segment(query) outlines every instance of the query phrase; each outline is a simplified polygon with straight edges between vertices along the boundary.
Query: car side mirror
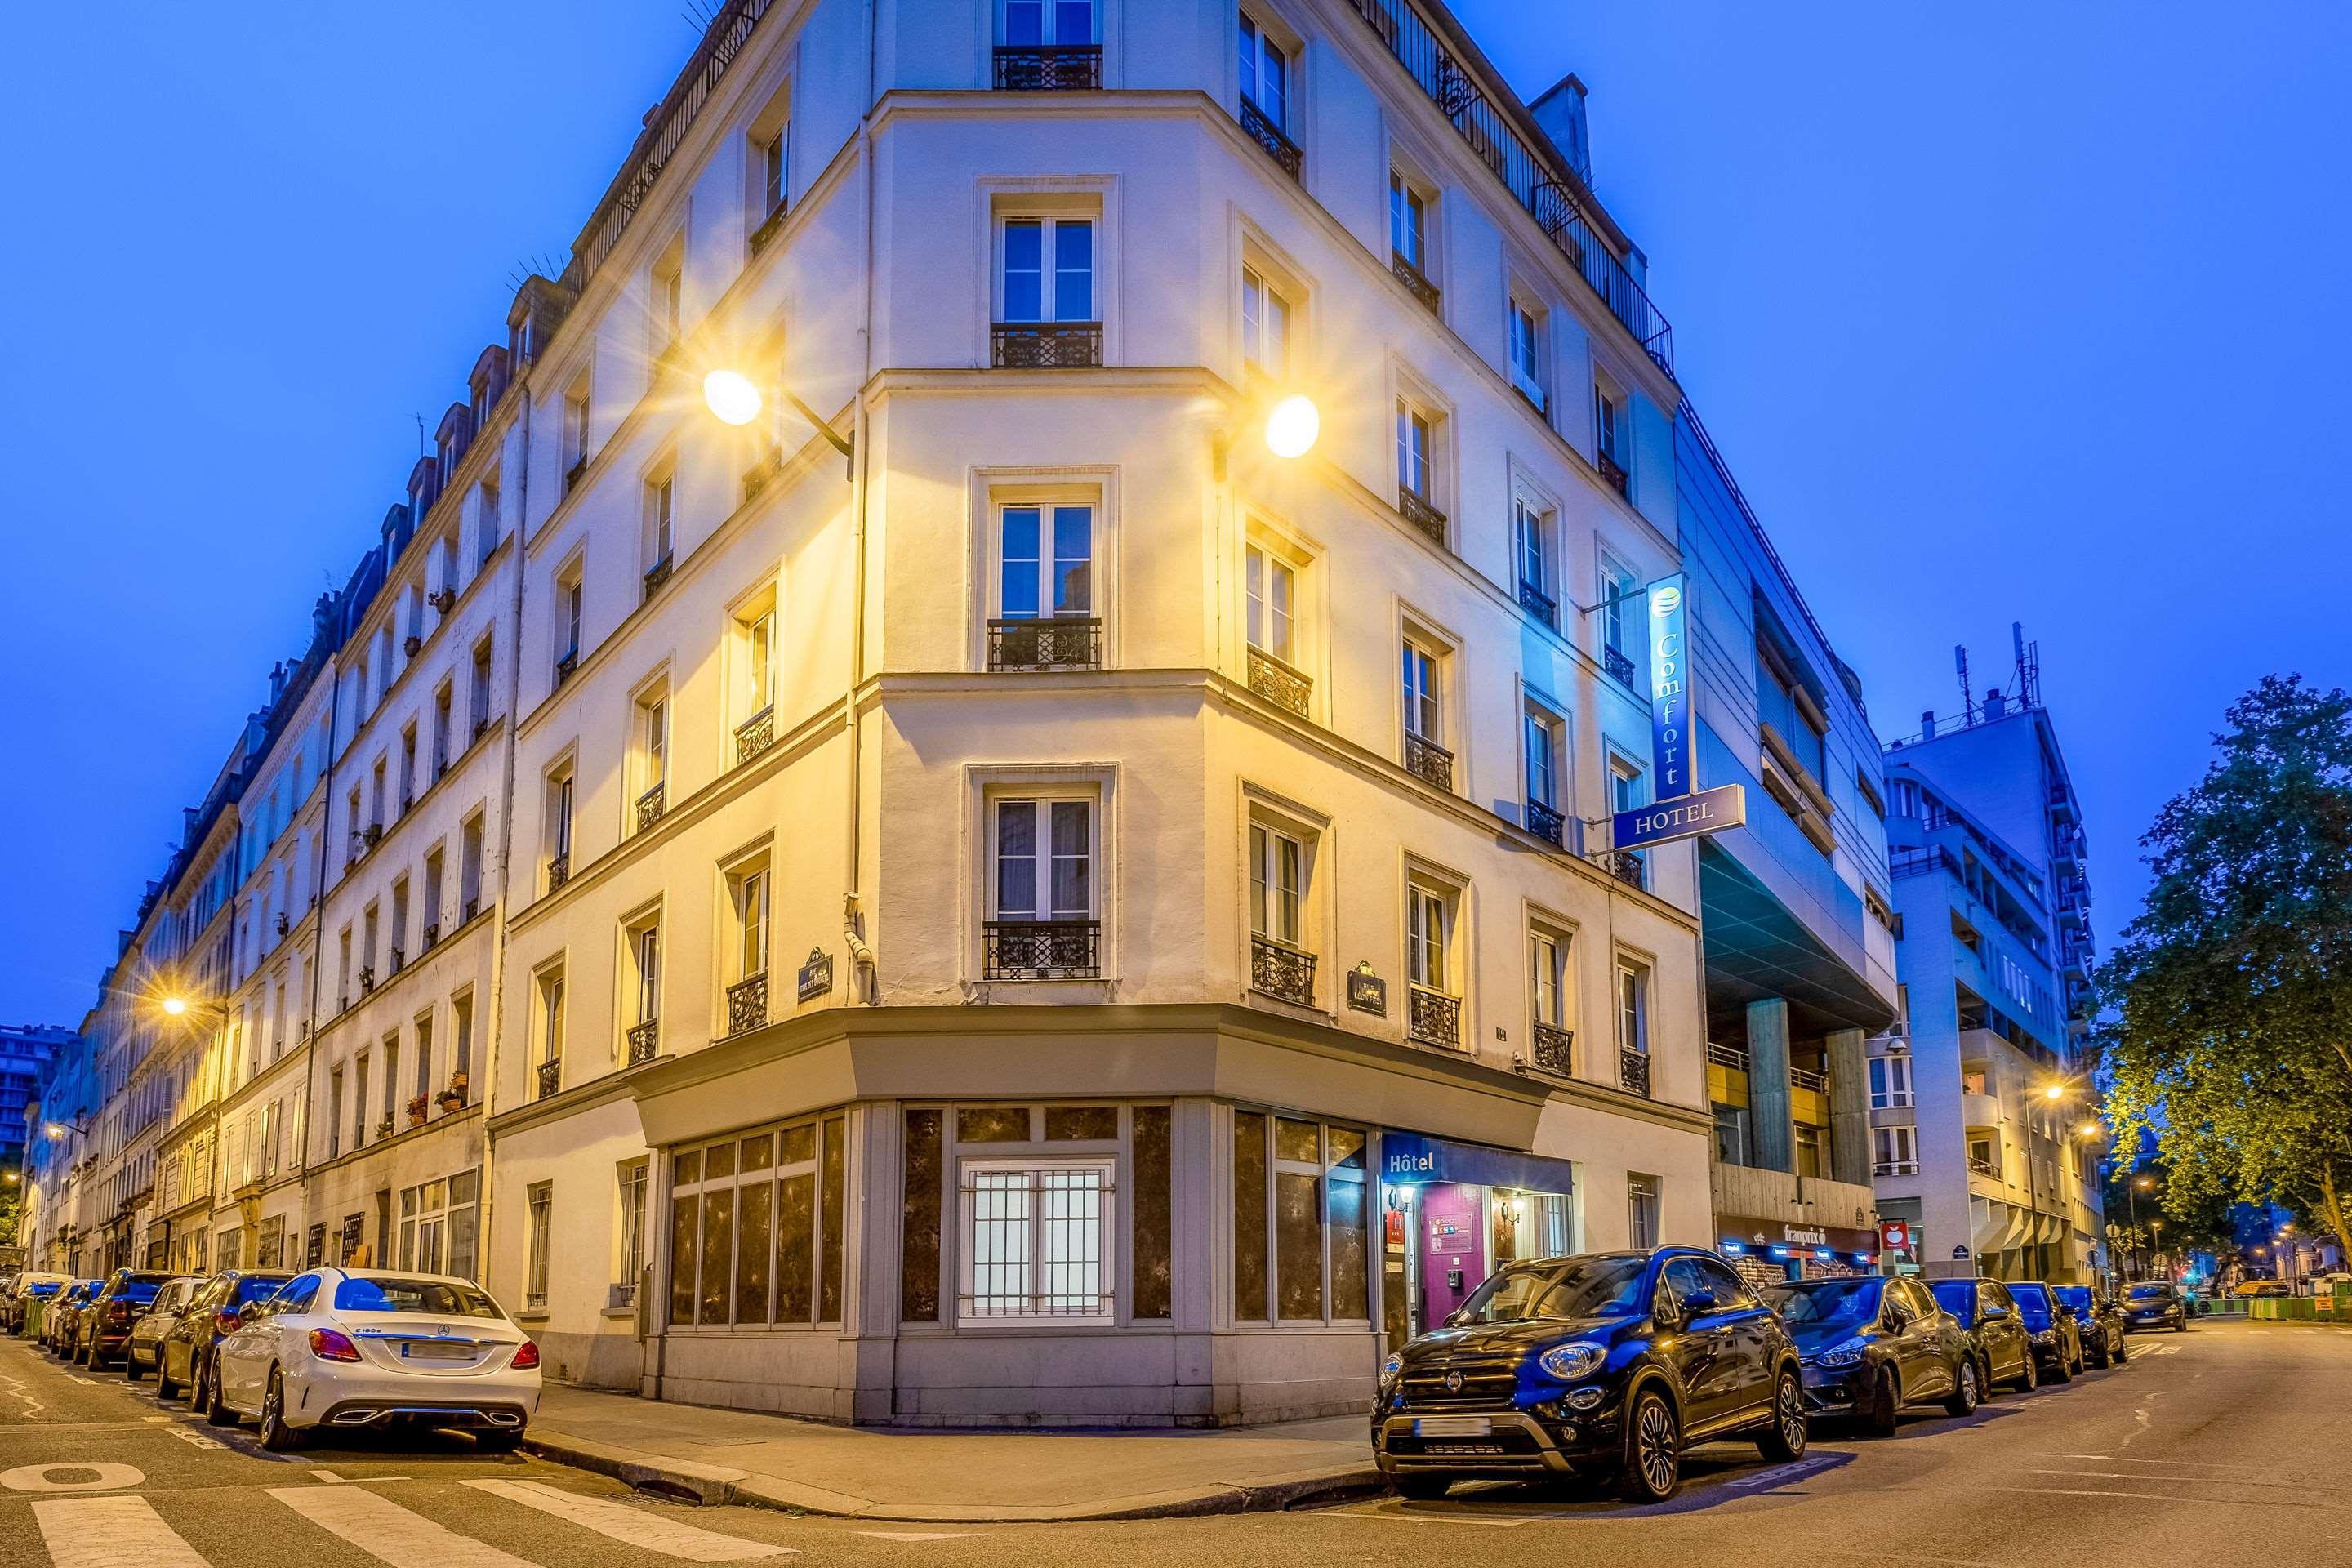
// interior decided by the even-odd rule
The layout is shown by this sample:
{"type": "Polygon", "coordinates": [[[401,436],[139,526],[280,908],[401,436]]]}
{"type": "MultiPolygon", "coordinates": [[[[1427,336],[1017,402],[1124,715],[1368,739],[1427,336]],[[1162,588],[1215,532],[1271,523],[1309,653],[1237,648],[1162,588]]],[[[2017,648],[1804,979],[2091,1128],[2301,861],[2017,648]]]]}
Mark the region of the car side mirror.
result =
{"type": "Polygon", "coordinates": [[[1716,1310],[1717,1306],[1717,1298],[1713,1290],[1701,1288],[1687,1293],[1681,1298],[1681,1307],[1686,1314],[1693,1316],[1716,1310]]]}
{"type": "Polygon", "coordinates": [[[2011,1316],[2009,1309],[1993,1304],[1983,1309],[1980,1315],[1985,1320],[1990,1321],[2005,1319],[2011,1316]]]}
{"type": "Polygon", "coordinates": [[[1466,1326],[1470,1320],[1465,1310],[1457,1309],[1444,1319],[1443,1326],[1450,1328],[1466,1326]]]}

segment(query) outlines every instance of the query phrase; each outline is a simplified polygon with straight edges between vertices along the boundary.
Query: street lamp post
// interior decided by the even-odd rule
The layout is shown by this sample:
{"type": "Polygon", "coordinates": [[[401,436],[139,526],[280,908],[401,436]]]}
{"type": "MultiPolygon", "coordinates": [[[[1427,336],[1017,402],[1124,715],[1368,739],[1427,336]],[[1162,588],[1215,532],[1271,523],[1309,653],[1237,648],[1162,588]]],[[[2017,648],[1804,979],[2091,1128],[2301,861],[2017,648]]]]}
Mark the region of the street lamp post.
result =
{"type": "Polygon", "coordinates": [[[2139,1191],[2154,1186],[2153,1178],[2146,1175],[2134,1176],[2127,1186],[2133,1230],[2134,1250],[2138,1261],[2137,1278],[2147,1278],[2147,1263],[2145,1245],[2137,1211],[2137,1201],[2139,1191]]]}

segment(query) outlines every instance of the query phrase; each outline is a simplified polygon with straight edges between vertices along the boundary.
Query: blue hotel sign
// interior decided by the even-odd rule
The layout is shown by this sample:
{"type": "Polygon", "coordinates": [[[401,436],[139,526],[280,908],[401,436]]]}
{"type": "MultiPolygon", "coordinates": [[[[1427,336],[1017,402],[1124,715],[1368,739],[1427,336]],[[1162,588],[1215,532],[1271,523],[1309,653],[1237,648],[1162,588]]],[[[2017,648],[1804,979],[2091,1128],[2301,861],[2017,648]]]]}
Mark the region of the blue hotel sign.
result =
{"type": "Polygon", "coordinates": [[[1381,1180],[1391,1184],[1442,1182],[1445,1177],[1444,1149],[1440,1143],[1409,1133],[1384,1130],[1381,1142],[1381,1180]]]}
{"type": "Polygon", "coordinates": [[[1745,824],[1745,792],[1742,784],[1733,784],[1613,814],[1612,845],[1618,850],[1630,850],[1736,826],[1745,824]]]}
{"type": "MultiPolygon", "coordinates": [[[[1646,592],[1653,722],[1653,798],[1663,801],[1689,794],[1692,784],[1690,756],[1690,691],[1687,679],[1685,578],[1681,573],[1650,582],[1646,592]]],[[[1621,837],[1616,843],[1618,848],[1633,847],[1621,837]]]]}

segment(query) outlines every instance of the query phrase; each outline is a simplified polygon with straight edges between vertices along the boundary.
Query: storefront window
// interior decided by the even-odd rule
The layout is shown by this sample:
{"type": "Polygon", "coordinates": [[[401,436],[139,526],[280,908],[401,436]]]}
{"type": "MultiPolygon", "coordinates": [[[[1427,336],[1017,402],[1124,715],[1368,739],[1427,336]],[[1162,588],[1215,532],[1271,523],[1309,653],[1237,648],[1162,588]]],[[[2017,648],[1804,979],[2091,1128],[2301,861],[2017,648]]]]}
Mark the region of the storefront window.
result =
{"type": "Polygon", "coordinates": [[[837,1117],[776,1127],[671,1153],[670,1325],[801,1325],[839,1321],[843,1271],[845,1119],[837,1117]]]}
{"type": "Polygon", "coordinates": [[[1235,1318],[1244,1321],[1361,1321],[1370,1318],[1366,1135],[1361,1130],[1239,1110],[1234,1113],[1235,1318]]]}

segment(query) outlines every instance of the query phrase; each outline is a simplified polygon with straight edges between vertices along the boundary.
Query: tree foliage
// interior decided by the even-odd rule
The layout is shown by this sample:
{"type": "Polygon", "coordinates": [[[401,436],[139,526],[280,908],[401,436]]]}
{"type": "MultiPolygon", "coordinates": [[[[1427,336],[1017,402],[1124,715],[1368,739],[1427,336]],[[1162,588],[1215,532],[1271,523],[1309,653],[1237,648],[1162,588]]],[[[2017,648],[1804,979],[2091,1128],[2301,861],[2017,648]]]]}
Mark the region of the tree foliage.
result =
{"type": "Polygon", "coordinates": [[[2352,700],[2341,689],[2322,692],[2292,677],[2269,677],[2227,710],[2228,730],[2215,737],[2216,757],[2198,785],[2168,802],[2141,842],[2155,879],[2143,910],[2097,975],[2105,1013],[2099,1040],[2112,1087],[2110,1113],[2124,1142],[2152,1127],[2171,1173],[2164,1188],[2168,1212],[2185,1219],[2216,1199],[2281,1202],[2336,1236],[2352,1256],[2352,700]]]}

